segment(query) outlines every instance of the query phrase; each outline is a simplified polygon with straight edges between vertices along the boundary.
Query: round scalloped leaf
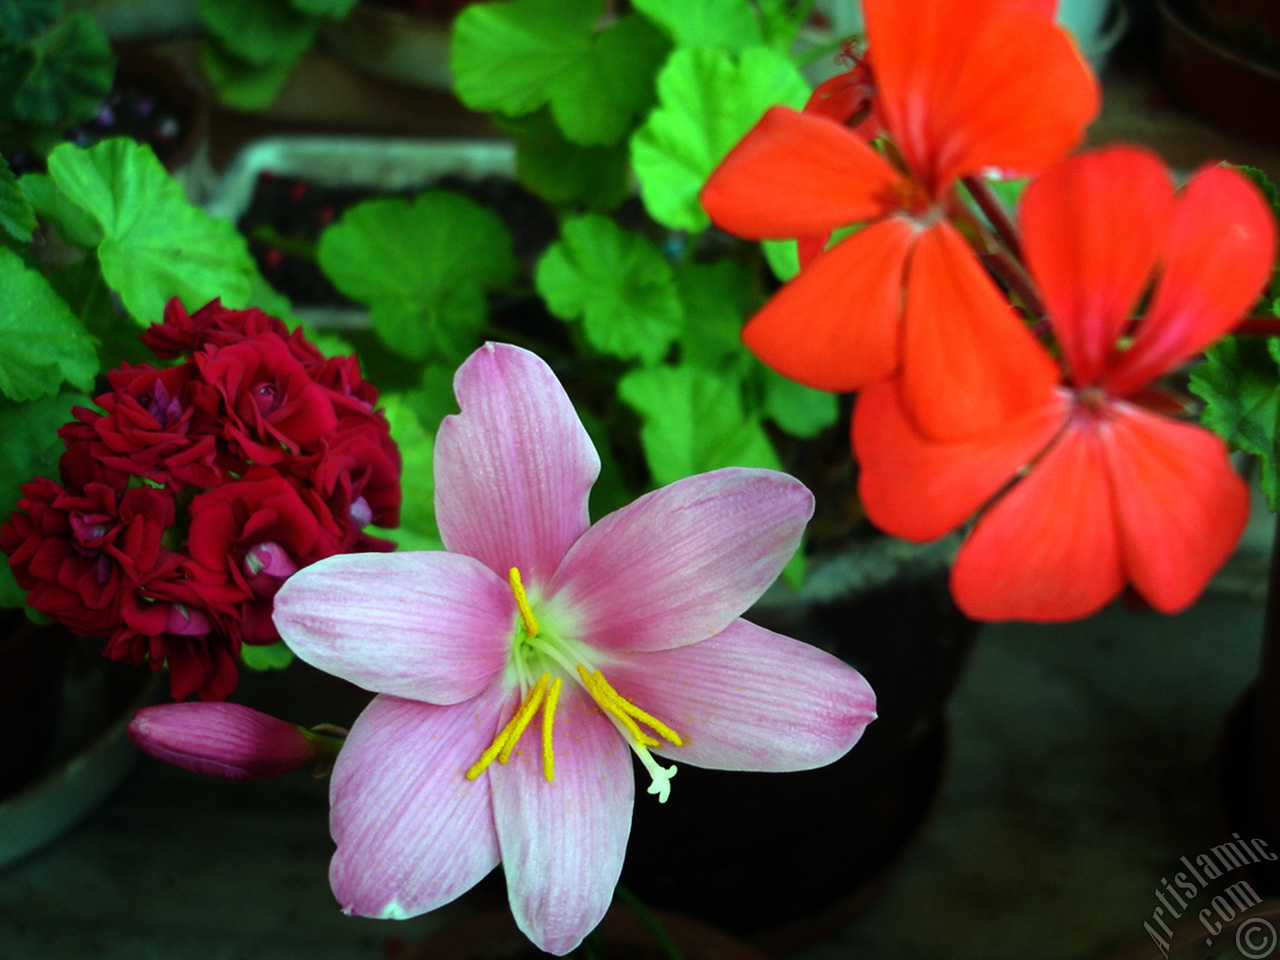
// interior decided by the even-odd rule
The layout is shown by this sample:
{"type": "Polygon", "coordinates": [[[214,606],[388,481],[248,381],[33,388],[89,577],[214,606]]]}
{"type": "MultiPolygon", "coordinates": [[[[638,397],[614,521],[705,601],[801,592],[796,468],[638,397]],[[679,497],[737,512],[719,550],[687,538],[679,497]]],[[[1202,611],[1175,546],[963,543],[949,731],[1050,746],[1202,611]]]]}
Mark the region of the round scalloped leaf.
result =
{"type": "Polygon", "coordinates": [[[166,172],[149,147],[121,138],[111,138],[85,150],[66,143],[49,155],[48,172],[62,193],[95,221],[103,236],[96,249],[105,280],[121,297],[126,308],[142,326],[161,320],[165,303],[175,295],[193,309],[219,296],[231,309],[246,306],[255,268],[244,239],[230,223],[214,220],[206,212],[189,204],[181,185],[166,172]]]}
{"type": "Polygon", "coordinates": [[[563,319],[582,319],[586,337],[597,350],[625,359],[639,359],[651,365],[661,359],[681,328],[684,316],[672,267],[652,244],[601,215],[590,214],[564,222],[561,239],[547,251],[537,266],[535,284],[552,312],[563,319]]]}
{"type": "Polygon", "coordinates": [[[801,107],[809,96],[809,86],[791,61],[781,54],[763,47],[747,49],[737,56],[709,48],[676,50],[660,73],[657,82],[659,104],[631,140],[633,165],[640,182],[641,196],[651,216],[672,229],[702,231],[710,223],[698,200],[699,191],[719,162],[771,105],[784,104],[801,107]]]}
{"type": "Polygon", "coordinates": [[[14,111],[17,119],[31,126],[43,128],[70,128],[94,115],[111,89],[115,67],[115,58],[106,34],[87,13],[77,12],[60,21],[51,30],[31,41],[36,55],[32,69],[14,95],[14,111]]]}
{"type": "Polygon", "coordinates": [[[78,320],[41,274],[28,268],[16,252],[0,246],[0,392],[12,400],[25,401],[56,393],[66,381],[83,391],[89,389],[98,370],[98,362],[94,344],[78,320]]]}
{"type": "Polygon", "coordinates": [[[287,0],[200,0],[198,7],[200,17],[208,32],[221,41],[232,54],[252,64],[263,65],[279,61],[293,62],[313,45],[319,26],[319,19],[295,9],[287,0]]]}

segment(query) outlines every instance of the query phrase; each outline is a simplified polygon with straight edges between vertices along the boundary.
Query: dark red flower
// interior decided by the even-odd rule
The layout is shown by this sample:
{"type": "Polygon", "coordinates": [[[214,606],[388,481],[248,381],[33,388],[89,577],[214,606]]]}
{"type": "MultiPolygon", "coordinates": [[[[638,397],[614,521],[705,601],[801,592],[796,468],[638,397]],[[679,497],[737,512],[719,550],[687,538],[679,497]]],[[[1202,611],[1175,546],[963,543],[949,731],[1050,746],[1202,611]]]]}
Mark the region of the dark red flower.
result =
{"type": "Polygon", "coordinates": [[[334,433],[338,420],[328,390],[316,384],[282,338],[266,334],[220,347],[207,346],[194,358],[202,376],[221,395],[226,415],[224,434],[245,459],[261,465],[278,464],[287,454],[296,455],[304,448],[314,448],[321,439],[334,433]]]}
{"type": "Polygon", "coordinates": [[[304,338],[300,330],[291,335],[284,323],[256,308],[234,310],[223,307],[219,299],[212,300],[190,316],[178,298],[172,298],[166,306],[163,323],[150,326],[140,339],[160,358],[169,359],[184,355],[193,356],[207,346],[221,347],[266,334],[278,336],[302,364],[311,365],[323,361],[323,355],[304,338]]]}

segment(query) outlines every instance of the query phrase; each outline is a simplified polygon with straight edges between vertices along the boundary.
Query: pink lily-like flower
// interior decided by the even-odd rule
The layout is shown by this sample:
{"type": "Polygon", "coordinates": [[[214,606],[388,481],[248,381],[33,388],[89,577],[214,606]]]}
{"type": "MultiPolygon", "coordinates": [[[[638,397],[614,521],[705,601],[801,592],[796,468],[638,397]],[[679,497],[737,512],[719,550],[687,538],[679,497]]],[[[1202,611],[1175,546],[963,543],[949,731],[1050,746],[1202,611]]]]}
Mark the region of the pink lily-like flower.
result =
{"type": "Polygon", "coordinates": [[[404,919],[454,900],[502,862],[516,921],[539,948],[561,956],[576,946],[605,913],[621,870],[635,792],[630,752],[637,756],[653,780],[648,790],[664,802],[675,770],[657,757],[723,769],[786,771],[821,767],[848,752],[874,717],[874,694],[857,671],[820,650],[740,619],[793,555],[814,503],[808,489],[787,475],[765,470],[727,468],[673,483],[590,525],[586,501],[599,469],[599,458],[560,383],[539,357],[513,346],[488,344],[463,363],[454,381],[461,412],[443,421],[435,445],[436,515],[446,552],[345,555],[322,561],[291,576],[275,598],[275,621],[282,636],[300,658],[378,693],[356,722],[338,759],[331,788],[331,831],[337,845],[329,879],[346,913],[404,919]]]}

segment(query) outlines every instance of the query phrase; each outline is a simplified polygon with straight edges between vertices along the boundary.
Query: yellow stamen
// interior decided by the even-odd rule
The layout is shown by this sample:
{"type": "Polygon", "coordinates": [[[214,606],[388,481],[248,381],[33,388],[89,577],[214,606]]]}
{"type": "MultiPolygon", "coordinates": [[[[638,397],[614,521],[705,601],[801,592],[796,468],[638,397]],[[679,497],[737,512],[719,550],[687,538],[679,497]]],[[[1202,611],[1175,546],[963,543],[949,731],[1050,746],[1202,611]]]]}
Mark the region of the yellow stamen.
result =
{"type": "Polygon", "coordinates": [[[550,673],[543,673],[534,686],[525,697],[516,712],[477,761],[466,773],[467,779],[474,780],[496,759],[502,763],[506,763],[520,738],[542,701],[550,680],[550,673]]]}
{"type": "Polygon", "coordinates": [[[551,783],[554,779],[553,730],[554,714],[562,684],[562,680],[558,677],[553,680],[547,693],[543,708],[542,743],[544,773],[545,779],[551,783]]]}
{"type": "Polygon", "coordinates": [[[512,567],[509,571],[509,580],[511,588],[515,597],[527,636],[531,639],[537,637],[539,630],[539,625],[532,611],[517,567],[512,567]]]}
{"type": "Polygon", "coordinates": [[[598,704],[619,720],[636,738],[639,742],[647,746],[658,746],[660,741],[640,732],[636,721],[643,723],[668,742],[676,746],[683,746],[683,740],[673,729],[621,696],[606,680],[601,671],[597,670],[592,674],[587,674],[585,667],[578,665],[578,673],[598,704]]]}

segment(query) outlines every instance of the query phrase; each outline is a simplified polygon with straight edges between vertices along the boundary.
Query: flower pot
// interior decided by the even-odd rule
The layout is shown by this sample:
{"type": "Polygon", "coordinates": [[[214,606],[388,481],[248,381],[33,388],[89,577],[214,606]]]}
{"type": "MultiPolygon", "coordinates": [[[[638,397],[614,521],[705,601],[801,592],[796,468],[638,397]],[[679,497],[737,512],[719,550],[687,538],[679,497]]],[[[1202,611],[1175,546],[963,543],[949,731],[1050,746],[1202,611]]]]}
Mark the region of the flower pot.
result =
{"type": "Polygon", "coordinates": [[[0,643],[0,704],[3,708],[0,750],[5,762],[0,767],[0,866],[34,851],[59,836],[95,808],[122,780],[138,754],[124,732],[130,718],[150,700],[157,684],[156,674],[104,660],[100,642],[80,638],[59,627],[37,627],[16,610],[9,617],[11,629],[0,643]]]}
{"type": "Polygon", "coordinates": [[[1280,62],[1262,60],[1255,54],[1234,48],[1197,23],[1188,11],[1185,0],[1157,0],[1157,7],[1162,23],[1160,46],[1160,75],[1170,94],[1185,107],[1224,131],[1270,146],[1280,146],[1280,129],[1274,121],[1280,110],[1280,62]]]}
{"type": "MultiPolygon", "coordinates": [[[[551,956],[535,948],[518,930],[509,910],[502,906],[451,925],[436,934],[393,953],[392,960],[529,960],[551,956]]],[[[667,911],[654,911],[654,918],[687,960],[767,960],[766,954],[706,924],[667,911]]],[[[668,960],[670,955],[632,909],[616,904],[610,910],[593,935],[600,956],[608,960],[668,960]]]]}

